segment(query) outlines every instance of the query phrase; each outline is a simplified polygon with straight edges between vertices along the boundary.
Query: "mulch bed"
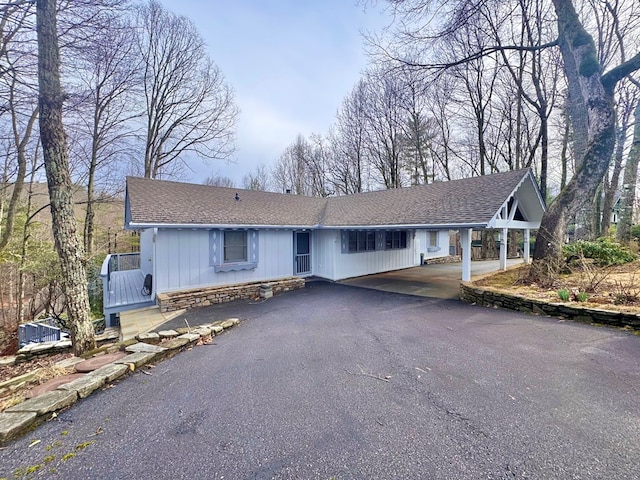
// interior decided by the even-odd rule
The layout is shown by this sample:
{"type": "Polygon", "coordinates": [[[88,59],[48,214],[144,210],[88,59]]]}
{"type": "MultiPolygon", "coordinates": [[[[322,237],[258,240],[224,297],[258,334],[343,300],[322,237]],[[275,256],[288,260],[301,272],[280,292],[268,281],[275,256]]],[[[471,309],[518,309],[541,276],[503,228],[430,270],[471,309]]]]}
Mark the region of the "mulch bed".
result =
{"type": "Polygon", "coordinates": [[[25,362],[13,365],[0,367],[0,382],[16,377],[40,368],[45,368],[53,366],[57,362],[73,356],[73,353],[59,353],[57,354],[34,358],[25,362]]]}

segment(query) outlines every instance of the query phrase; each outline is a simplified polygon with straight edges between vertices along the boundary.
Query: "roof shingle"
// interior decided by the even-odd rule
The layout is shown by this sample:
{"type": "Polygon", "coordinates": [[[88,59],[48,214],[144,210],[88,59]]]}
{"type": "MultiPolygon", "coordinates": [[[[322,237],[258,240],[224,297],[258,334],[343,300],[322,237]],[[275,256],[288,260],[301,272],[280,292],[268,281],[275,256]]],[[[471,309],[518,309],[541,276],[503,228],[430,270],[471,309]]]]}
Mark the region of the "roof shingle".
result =
{"type": "Polygon", "coordinates": [[[480,225],[488,223],[498,210],[530,172],[526,169],[425,185],[335,197],[321,198],[210,186],[132,177],[127,177],[127,192],[130,227],[166,225],[221,226],[228,225],[316,227],[321,226],[465,225],[480,225]],[[237,192],[239,200],[234,199],[237,192]]]}

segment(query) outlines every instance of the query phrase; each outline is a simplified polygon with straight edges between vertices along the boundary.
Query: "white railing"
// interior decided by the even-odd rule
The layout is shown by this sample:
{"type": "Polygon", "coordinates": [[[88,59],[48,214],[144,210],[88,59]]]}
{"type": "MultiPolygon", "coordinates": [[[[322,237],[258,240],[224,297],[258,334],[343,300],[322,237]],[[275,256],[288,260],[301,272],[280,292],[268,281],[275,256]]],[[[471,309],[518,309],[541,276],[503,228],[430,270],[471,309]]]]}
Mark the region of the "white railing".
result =
{"type": "Polygon", "coordinates": [[[111,273],[115,271],[123,271],[140,269],[140,252],[134,253],[112,254],[107,255],[102,265],[101,272],[103,287],[103,305],[107,308],[110,289],[111,273]]]}
{"type": "Polygon", "coordinates": [[[107,255],[102,265],[101,272],[101,276],[107,279],[107,283],[110,281],[111,273],[115,271],[123,271],[140,269],[140,252],[135,253],[113,254],[107,255]]]}

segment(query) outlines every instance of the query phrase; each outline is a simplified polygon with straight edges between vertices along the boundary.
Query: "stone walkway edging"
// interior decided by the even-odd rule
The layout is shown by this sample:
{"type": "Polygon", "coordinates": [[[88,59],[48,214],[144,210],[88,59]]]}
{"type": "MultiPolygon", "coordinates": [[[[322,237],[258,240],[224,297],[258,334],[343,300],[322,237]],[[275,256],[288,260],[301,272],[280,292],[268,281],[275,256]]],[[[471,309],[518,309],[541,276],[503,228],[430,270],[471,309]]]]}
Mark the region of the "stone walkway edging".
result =
{"type": "MultiPolygon", "coordinates": [[[[11,407],[0,413],[0,445],[3,445],[54,416],[59,411],[72,405],[80,399],[85,398],[94,391],[111,382],[130,374],[141,367],[154,361],[160,361],[168,358],[193,345],[203,338],[217,334],[240,323],[239,319],[235,318],[195,327],[184,333],[175,332],[176,336],[168,340],[161,346],[156,344],[140,341],[124,348],[128,355],[68,383],[59,386],[54,390],[42,394],[11,407]]],[[[152,337],[148,340],[158,343],[159,337],[152,337]]],[[[141,336],[144,341],[148,336],[141,336]]]]}
{"type": "Polygon", "coordinates": [[[597,309],[557,302],[548,302],[528,298],[517,295],[498,292],[475,286],[470,283],[462,282],[460,298],[467,303],[488,306],[504,308],[521,312],[563,318],[583,323],[596,324],[604,324],[612,326],[640,330],[640,314],[631,313],[601,309],[597,309]]]}

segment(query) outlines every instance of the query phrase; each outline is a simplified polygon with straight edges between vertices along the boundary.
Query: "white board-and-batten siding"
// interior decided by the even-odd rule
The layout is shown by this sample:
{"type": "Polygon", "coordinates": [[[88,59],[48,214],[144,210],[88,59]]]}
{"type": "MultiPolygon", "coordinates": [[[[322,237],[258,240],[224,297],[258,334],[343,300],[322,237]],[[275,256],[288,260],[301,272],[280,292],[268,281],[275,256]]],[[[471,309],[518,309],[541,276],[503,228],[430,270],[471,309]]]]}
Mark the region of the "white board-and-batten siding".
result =
{"type": "Polygon", "coordinates": [[[419,264],[419,258],[421,253],[424,254],[425,259],[444,257],[449,255],[449,230],[433,230],[417,229],[415,235],[416,243],[415,245],[416,253],[418,257],[417,264],[419,264]],[[435,245],[430,245],[430,232],[436,231],[437,240],[435,245]]]}
{"type": "MultiPolygon", "coordinates": [[[[152,259],[155,269],[153,273],[155,291],[159,293],[208,286],[237,284],[247,282],[272,280],[292,276],[294,269],[294,236],[292,230],[260,230],[258,236],[258,260],[255,268],[235,271],[217,271],[212,261],[212,231],[205,229],[158,229],[154,241],[153,228],[141,233],[141,265],[147,264],[147,259],[152,259]]],[[[312,275],[335,281],[353,277],[407,268],[419,265],[421,252],[427,259],[448,255],[449,230],[437,231],[437,248],[429,248],[429,232],[423,229],[407,230],[407,248],[386,250],[379,248],[374,251],[346,253],[341,243],[342,230],[319,229],[311,232],[311,255],[312,275]]]]}
{"type": "Polygon", "coordinates": [[[340,232],[337,230],[316,230],[312,232],[312,273],[316,276],[332,280],[336,280],[335,273],[335,268],[336,260],[339,260],[340,252],[340,232]]]}
{"type": "Polygon", "coordinates": [[[348,253],[343,253],[344,249],[340,241],[336,242],[336,254],[339,260],[335,263],[334,280],[340,280],[348,278],[401,269],[411,267],[417,265],[415,259],[413,233],[412,231],[407,231],[407,247],[399,249],[378,249],[371,251],[348,253]]]}
{"type": "Polygon", "coordinates": [[[176,229],[158,229],[155,242],[155,284],[157,293],[200,287],[237,284],[247,282],[272,280],[291,276],[293,272],[293,237],[291,231],[279,230],[263,230],[259,231],[258,250],[258,261],[255,269],[232,271],[217,271],[211,263],[211,250],[210,231],[205,229],[184,230],[176,229]]]}
{"type": "Polygon", "coordinates": [[[153,275],[153,267],[154,263],[153,258],[153,243],[154,229],[151,228],[145,229],[140,232],[140,268],[144,275],[151,274],[153,275]]]}
{"type": "Polygon", "coordinates": [[[425,258],[434,258],[448,255],[449,243],[449,230],[437,230],[437,248],[428,249],[429,242],[428,231],[423,229],[407,231],[407,248],[401,249],[377,249],[372,251],[345,253],[341,241],[341,230],[317,230],[313,232],[314,244],[312,263],[314,275],[336,281],[348,278],[413,267],[420,264],[420,253],[424,253],[425,258]]]}

